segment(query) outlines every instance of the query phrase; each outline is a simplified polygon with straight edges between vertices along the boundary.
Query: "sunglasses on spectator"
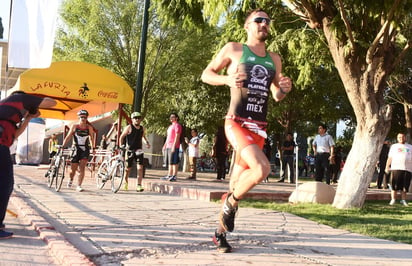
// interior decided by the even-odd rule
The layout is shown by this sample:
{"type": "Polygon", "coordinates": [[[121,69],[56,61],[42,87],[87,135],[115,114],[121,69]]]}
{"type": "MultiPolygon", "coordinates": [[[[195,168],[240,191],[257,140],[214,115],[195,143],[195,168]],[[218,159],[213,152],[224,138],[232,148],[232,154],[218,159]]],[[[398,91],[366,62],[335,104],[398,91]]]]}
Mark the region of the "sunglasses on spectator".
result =
{"type": "Polygon", "coordinates": [[[87,117],[85,116],[81,116],[78,118],[83,119],[87,119],[87,117]]]}
{"type": "Polygon", "coordinates": [[[257,17],[255,18],[251,21],[259,24],[263,22],[264,23],[267,25],[270,25],[271,20],[269,18],[261,17],[257,17]]]}
{"type": "Polygon", "coordinates": [[[132,117],[132,119],[141,119],[141,116],[135,116],[137,117],[132,117]]]}

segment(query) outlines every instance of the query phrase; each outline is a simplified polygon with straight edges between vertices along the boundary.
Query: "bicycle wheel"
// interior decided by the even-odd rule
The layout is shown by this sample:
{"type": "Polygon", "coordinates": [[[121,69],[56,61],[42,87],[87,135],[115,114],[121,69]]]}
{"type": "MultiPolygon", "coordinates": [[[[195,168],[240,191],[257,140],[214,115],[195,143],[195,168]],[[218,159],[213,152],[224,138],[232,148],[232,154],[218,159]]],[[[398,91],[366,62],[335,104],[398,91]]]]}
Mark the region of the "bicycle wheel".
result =
{"type": "Polygon", "coordinates": [[[55,176],[56,181],[55,184],[55,190],[58,192],[61,188],[65,174],[65,170],[66,162],[64,157],[61,157],[59,161],[58,165],[56,169],[55,176]]]}
{"type": "Polygon", "coordinates": [[[113,193],[117,193],[120,188],[124,177],[124,173],[125,169],[124,162],[120,160],[118,160],[115,164],[111,172],[111,188],[113,193]]]}
{"type": "Polygon", "coordinates": [[[98,189],[102,189],[104,186],[108,178],[109,166],[109,162],[106,160],[102,162],[102,163],[99,167],[98,171],[96,175],[96,184],[98,189]]]}
{"type": "Polygon", "coordinates": [[[53,164],[50,165],[49,169],[48,169],[46,174],[47,180],[47,185],[50,189],[53,185],[53,184],[55,177],[55,172],[56,174],[55,168],[54,161],[53,164]]]}

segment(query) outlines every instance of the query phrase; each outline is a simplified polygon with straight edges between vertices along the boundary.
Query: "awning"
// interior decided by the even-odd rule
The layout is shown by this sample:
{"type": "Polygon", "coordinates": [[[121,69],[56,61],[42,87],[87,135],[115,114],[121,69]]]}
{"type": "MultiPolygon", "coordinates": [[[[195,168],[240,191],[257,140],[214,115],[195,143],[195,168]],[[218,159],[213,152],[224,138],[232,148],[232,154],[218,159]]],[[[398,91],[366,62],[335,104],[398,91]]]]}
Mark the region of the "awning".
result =
{"type": "Polygon", "coordinates": [[[68,120],[73,120],[77,119],[77,111],[81,109],[87,109],[91,117],[118,109],[118,103],[127,104],[133,104],[134,90],[121,77],[108,70],[93,64],[83,62],[65,61],[52,63],[50,67],[45,69],[31,69],[27,70],[21,74],[12,90],[21,90],[27,93],[35,95],[51,97],[57,101],[57,105],[49,109],[40,109],[41,117],[68,120]]]}

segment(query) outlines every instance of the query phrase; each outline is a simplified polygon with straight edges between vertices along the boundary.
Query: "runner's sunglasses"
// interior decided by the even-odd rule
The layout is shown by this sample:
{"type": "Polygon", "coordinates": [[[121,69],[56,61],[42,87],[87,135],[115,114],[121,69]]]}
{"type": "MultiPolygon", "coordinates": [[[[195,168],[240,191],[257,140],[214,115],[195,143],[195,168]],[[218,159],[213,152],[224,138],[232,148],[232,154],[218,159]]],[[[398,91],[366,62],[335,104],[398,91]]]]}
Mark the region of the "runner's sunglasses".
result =
{"type": "Polygon", "coordinates": [[[271,21],[269,18],[261,17],[257,17],[252,20],[252,21],[260,24],[261,23],[263,22],[267,25],[269,25],[271,21]]]}

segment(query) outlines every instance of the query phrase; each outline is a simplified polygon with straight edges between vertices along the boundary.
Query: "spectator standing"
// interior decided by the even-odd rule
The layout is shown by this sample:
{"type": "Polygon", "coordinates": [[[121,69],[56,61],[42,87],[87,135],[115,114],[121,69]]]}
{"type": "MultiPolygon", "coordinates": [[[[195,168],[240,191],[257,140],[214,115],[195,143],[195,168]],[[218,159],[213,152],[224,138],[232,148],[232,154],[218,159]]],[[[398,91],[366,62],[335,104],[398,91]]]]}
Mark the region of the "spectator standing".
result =
{"type": "Polygon", "coordinates": [[[90,155],[90,147],[93,153],[95,148],[94,135],[94,130],[90,123],[89,123],[87,119],[89,114],[87,110],[80,110],[77,114],[79,118],[79,122],[72,125],[68,133],[63,142],[62,146],[65,147],[71,138],[73,137],[74,152],[71,159],[71,170],[69,175],[69,179],[67,185],[68,189],[72,187],[74,177],[76,173],[77,169],[79,169],[78,183],[75,191],[81,192],[85,190],[81,186],[84,179],[85,171],[86,166],[90,155]]]}
{"type": "Polygon", "coordinates": [[[307,177],[308,175],[308,171],[309,167],[308,163],[306,156],[302,158],[299,158],[299,176],[303,176],[307,177]]]}
{"type": "MultiPolygon", "coordinates": [[[[263,151],[265,154],[267,158],[271,165],[270,173],[272,173],[271,155],[272,150],[271,149],[271,144],[269,139],[267,137],[265,140],[264,148],[263,146],[263,151]]],[[[269,175],[262,181],[266,183],[269,182],[269,175]]]]}
{"type": "Polygon", "coordinates": [[[228,154],[228,143],[227,139],[225,135],[224,128],[223,126],[219,126],[216,133],[214,138],[214,142],[212,150],[212,157],[214,157],[216,162],[217,177],[216,179],[220,181],[225,180],[226,174],[226,165],[228,154]]]}
{"type": "Polygon", "coordinates": [[[315,157],[315,172],[316,170],[315,179],[316,181],[323,182],[324,176],[326,180],[326,184],[330,184],[330,176],[331,178],[330,169],[330,161],[334,155],[334,148],[335,144],[333,139],[327,132],[327,128],[325,124],[321,124],[318,128],[318,134],[312,143],[315,157]]]}
{"type": "Polygon", "coordinates": [[[389,182],[389,177],[385,172],[386,165],[388,157],[388,155],[390,147],[390,142],[387,140],[385,140],[380,153],[379,157],[378,166],[379,171],[377,181],[377,188],[382,190],[382,185],[384,185],[385,190],[388,186],[389,182]]]}
{"type": "Polygon", "coordinates": [[[31,119],[40,116],[39,108],[48,108],[56,105],[56,101],[47,97],[43,98],[27,94],[21,91],[14,92],[8,97],[0,101],[0,184],[0,239],[5,239],[13,237],[13,233],[5,230],[6,227],[4,221],[10,196],[13,190],[14,182],[13,162],[10,149],[15,139],[23,133],[31,119]]]}
{"type": "Polygon", "coordinates": [[[313,154],[311,153],[310,153],[306,156],[306,160],[308,161],[310,176],[312,178],[314,178],[315,174],[315,158],[313,154]]]}
{"type": "Polygon", "coordinates": [[[49,157],[49,161],[55,156],[58,150],[57,145],[58,147],[58,142],[57,137],[55,133],[53,133],[50,138],[49,141],[48,147],[49,157]]]}
{"type": "Polygon", "coordinates": [[[132,123],[126,126],[121,134],[119,139],[119,143],[123,144],[125,140],[126,150],[126,170],[124,175],[125,179],[124,189],[128,190],[128,181],[130,170],[136,162],[137,166],[138,180],[136,190],[138,192],[145,191],[142,185],[142,181],[144,176],[144,154],[142,148],[142,141],[144,141],[147,148],[150,148],[150,145],[145,135],[144,127],[140,124],[142,120],[142,115],[138,112],[133,112],[131,115],[132,123]]]}
{"type": "Polygon", "coordinates": [[[290,78],[283,76],[281,59],[278,54],[267,51],[265,41],[269,35],[270,27],[270,19],[267,13],[261,9],[248,12],[244,25],[247,35],[246,44],[231,42],[227,43],[205,69],[202,74],[202,81],[215,86],[226,85],[230,87],[231,99],[225,122],[225,134],[234,150],[236,156],[231,176],[230,189],[223,203],[220,215],[220,225],[216,230],[213,239],[219,252],[231,252],[232,250],[226,239],[226,232],[234,231],[234,222],[239,202],[254,186],[264,180],[270,172],[270,164],[262,149],[266,135],[268,102],[270,94],[275,101],[280,101],[291,91],[292,85],[290,78]]]}
{"type": "Polygon", "coordinates": [[[295,183],[294,174],[294,149],[296,145],[296,143],[294,142],[292,133],[287,133],[285,141],[283,143],[281,148],[282,152],[282,172],[280,180],[277,182],[284,182],[285,179],[286,169],[288,169],[289,179],[289,183],[295,183]]]}
{"type": "Polygon", "coordinates": [[[336,147],[335,150],[335,152],[330,161],[330,167],[331,179],[333,184],[337,184],[341,167],[342,157],[341,149],[340,147],[336,147]]]}
{"type": "Polygon", "coordinates": [[[390,205],[394,205],[396,201],[397,192],[400,191],[401,193],[401,198],[400,203],[405,206],[409,206],[406,200],[407,193],[409,190],[412,174],[412,145],[406,143],[406,136],[402,133],[398,133],[397,138],[398,143],[392,145],[390,148],[386,165],[385,171],[388,175],[390,170],[391,174],[391,198],[390,205]]]}
{"type": "Polygon", "coordinates": [[[185,142],[188,144],[188,148],[189,164],[191,175],[187,178],[192,180],[196,180],[197,168],[197,159],[199,156],[199,150],[200,138],[198,137],[198,133],[197,129],[192,129],[191,132],[191,139],[185,138],[185,142]]]}
{"type": "Polygon", "coordinates": [[[182,126],[178,123],[179,117],[176,113],[170,113],[170,120],[171,124],[167,130],[167,137],[162,149],[166,157],[165,162],[168,167],[168,174],[164,177],[160,178],[163,180],[167,180],[173,182],[177,180],[178,167],[180,160],[179,156],[180,142],[180,137],[182,133],[182,126]]]}

